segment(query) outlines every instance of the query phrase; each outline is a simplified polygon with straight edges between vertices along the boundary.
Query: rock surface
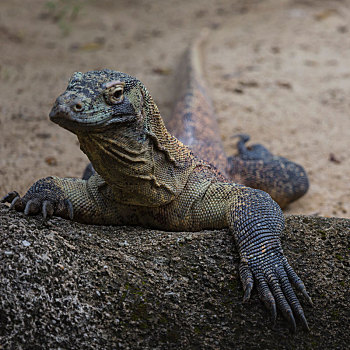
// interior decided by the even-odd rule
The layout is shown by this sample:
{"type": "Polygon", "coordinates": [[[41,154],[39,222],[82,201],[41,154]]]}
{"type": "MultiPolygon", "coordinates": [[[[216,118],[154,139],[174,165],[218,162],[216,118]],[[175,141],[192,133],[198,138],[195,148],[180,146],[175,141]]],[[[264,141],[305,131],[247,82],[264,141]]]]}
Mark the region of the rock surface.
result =
{"type": "Polygon", "coordinates": [[[132,227],[111,227],[83,225],[56,218],[44,223],[37,217],[27,218],[0,205],[0,306],[0,349],[7,349],[238,349],[291,349],[310,349],[319,348],[346,349],[350,341],[350,220],[329,218],[294,216],[286,217],[287,227],[282,237],[284,250],[291,264],[305,282],[314,302],[313,308],[303,303],[311,330],[308,334],[299,327],[296,334],[291,334],[280,314],[274,330],[269,322],[269,318],[255,292],[250,303],[242,304],[242,288],[237,275],[238,256],[232,238],[227,231],[179,232],[168,232],[132,227]]]}

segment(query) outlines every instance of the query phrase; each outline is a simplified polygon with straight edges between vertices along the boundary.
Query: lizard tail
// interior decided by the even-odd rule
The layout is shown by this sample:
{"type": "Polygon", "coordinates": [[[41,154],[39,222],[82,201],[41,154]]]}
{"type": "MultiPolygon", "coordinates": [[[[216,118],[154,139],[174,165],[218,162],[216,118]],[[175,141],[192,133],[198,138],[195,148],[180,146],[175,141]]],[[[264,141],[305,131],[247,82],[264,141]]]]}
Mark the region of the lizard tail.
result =
{"type": "Polygon", "coordinates": [[[209,30],[203,30],[200,35],[192,44],[186,52],[178,70],[177,79],[177,99],[171,117],[168,121],[167,126],[169,130],[174,136],[185,144],[197,155],[202,159],[212,164],[226,176],[227,161],[220,135],[219,128],[211,99],[207,91],[207,85],[203,77],[202,60],[202,48],[208,36],[209,30]]]}

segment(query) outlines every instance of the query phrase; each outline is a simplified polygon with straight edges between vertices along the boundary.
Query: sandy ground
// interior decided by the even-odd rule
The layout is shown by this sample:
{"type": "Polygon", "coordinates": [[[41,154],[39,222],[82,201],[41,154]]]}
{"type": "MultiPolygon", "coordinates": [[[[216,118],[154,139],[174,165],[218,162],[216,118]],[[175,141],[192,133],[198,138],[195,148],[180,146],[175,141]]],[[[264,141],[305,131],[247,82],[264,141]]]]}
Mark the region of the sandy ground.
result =
{"type": "Polygon", "coordinates": [[[350,1],[234,1],[230,0],[130,1],[86,1],[0,0],[0,194],[16,189],[22,194],[35,180],[49,175],[66,176],[80,176],[86,161],[75,136],[49,121],[48,114],[55,99],[65,88],[68,80],[73,72],[105,68],[120,70],[136,76],[147,85],[164,116],[169,115],[173,100],[176,67],[181,55],[191,40],[197,36],[204,26],[212,29],[204,54],[206,79],[215,104],[227,153],[232,154],[235,150],[234,134],[244,132],[250,134],[253,142],[262,143],[275,153],[291,159],[303,165],[310,175],[311,189],[305,197],[291,205],[286,212],[331,216],[350,217],[349,153],[350,107],[350,1]]]}

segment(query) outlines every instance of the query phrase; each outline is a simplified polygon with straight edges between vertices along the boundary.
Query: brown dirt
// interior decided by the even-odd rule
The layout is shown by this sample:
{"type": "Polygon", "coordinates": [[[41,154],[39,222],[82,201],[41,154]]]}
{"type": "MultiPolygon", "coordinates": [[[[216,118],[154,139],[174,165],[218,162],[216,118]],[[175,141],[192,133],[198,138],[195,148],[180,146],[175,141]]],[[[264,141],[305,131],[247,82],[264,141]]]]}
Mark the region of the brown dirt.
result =
{"type": "Polygon", "coordinates": [[[230,137],[240,131],[251,135],[253,142],[261,142],[277,154],[282,155],[302,164],[310,175],[311,187],[307,196],[292,205],[287,212],[331,216],[350,217],[349,155],[350,103],[349,33],[350,13],[349,1],[238,1],[226,0],[134,1],[2,0],[0,4],[0,81],[1,85],[0,110],[0,194],[15,189],[22,193],[36,180],[49,175],[68,176],[80,176],[86,159],[80,150],[75,136],[49,122],[48,113],[56,97],[63,91],[72,72],[108,68],[124,71],[136,76],[147,85],[164,115],[169,115],[174,93],[175,69],[181,55],[191,40],[197,36],[203,27],[213,28],[204,53],[206,78],[217,109],[223,139],[228,153],[234,152],[234,140],[230,137]]]}

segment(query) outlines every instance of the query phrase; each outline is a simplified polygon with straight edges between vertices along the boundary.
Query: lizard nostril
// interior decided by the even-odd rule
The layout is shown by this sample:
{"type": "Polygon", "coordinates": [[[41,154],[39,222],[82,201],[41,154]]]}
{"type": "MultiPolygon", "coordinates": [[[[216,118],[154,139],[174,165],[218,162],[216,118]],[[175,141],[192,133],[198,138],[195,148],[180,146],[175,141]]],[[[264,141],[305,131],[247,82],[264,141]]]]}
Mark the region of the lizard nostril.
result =
{"type": "Polygon", "coordinates": [[[76,103],[73,107],[73,109],[77,112],[79,112],[83,110],[84,108],[83,104],[78,102],[79,103],[76,103]]]}

